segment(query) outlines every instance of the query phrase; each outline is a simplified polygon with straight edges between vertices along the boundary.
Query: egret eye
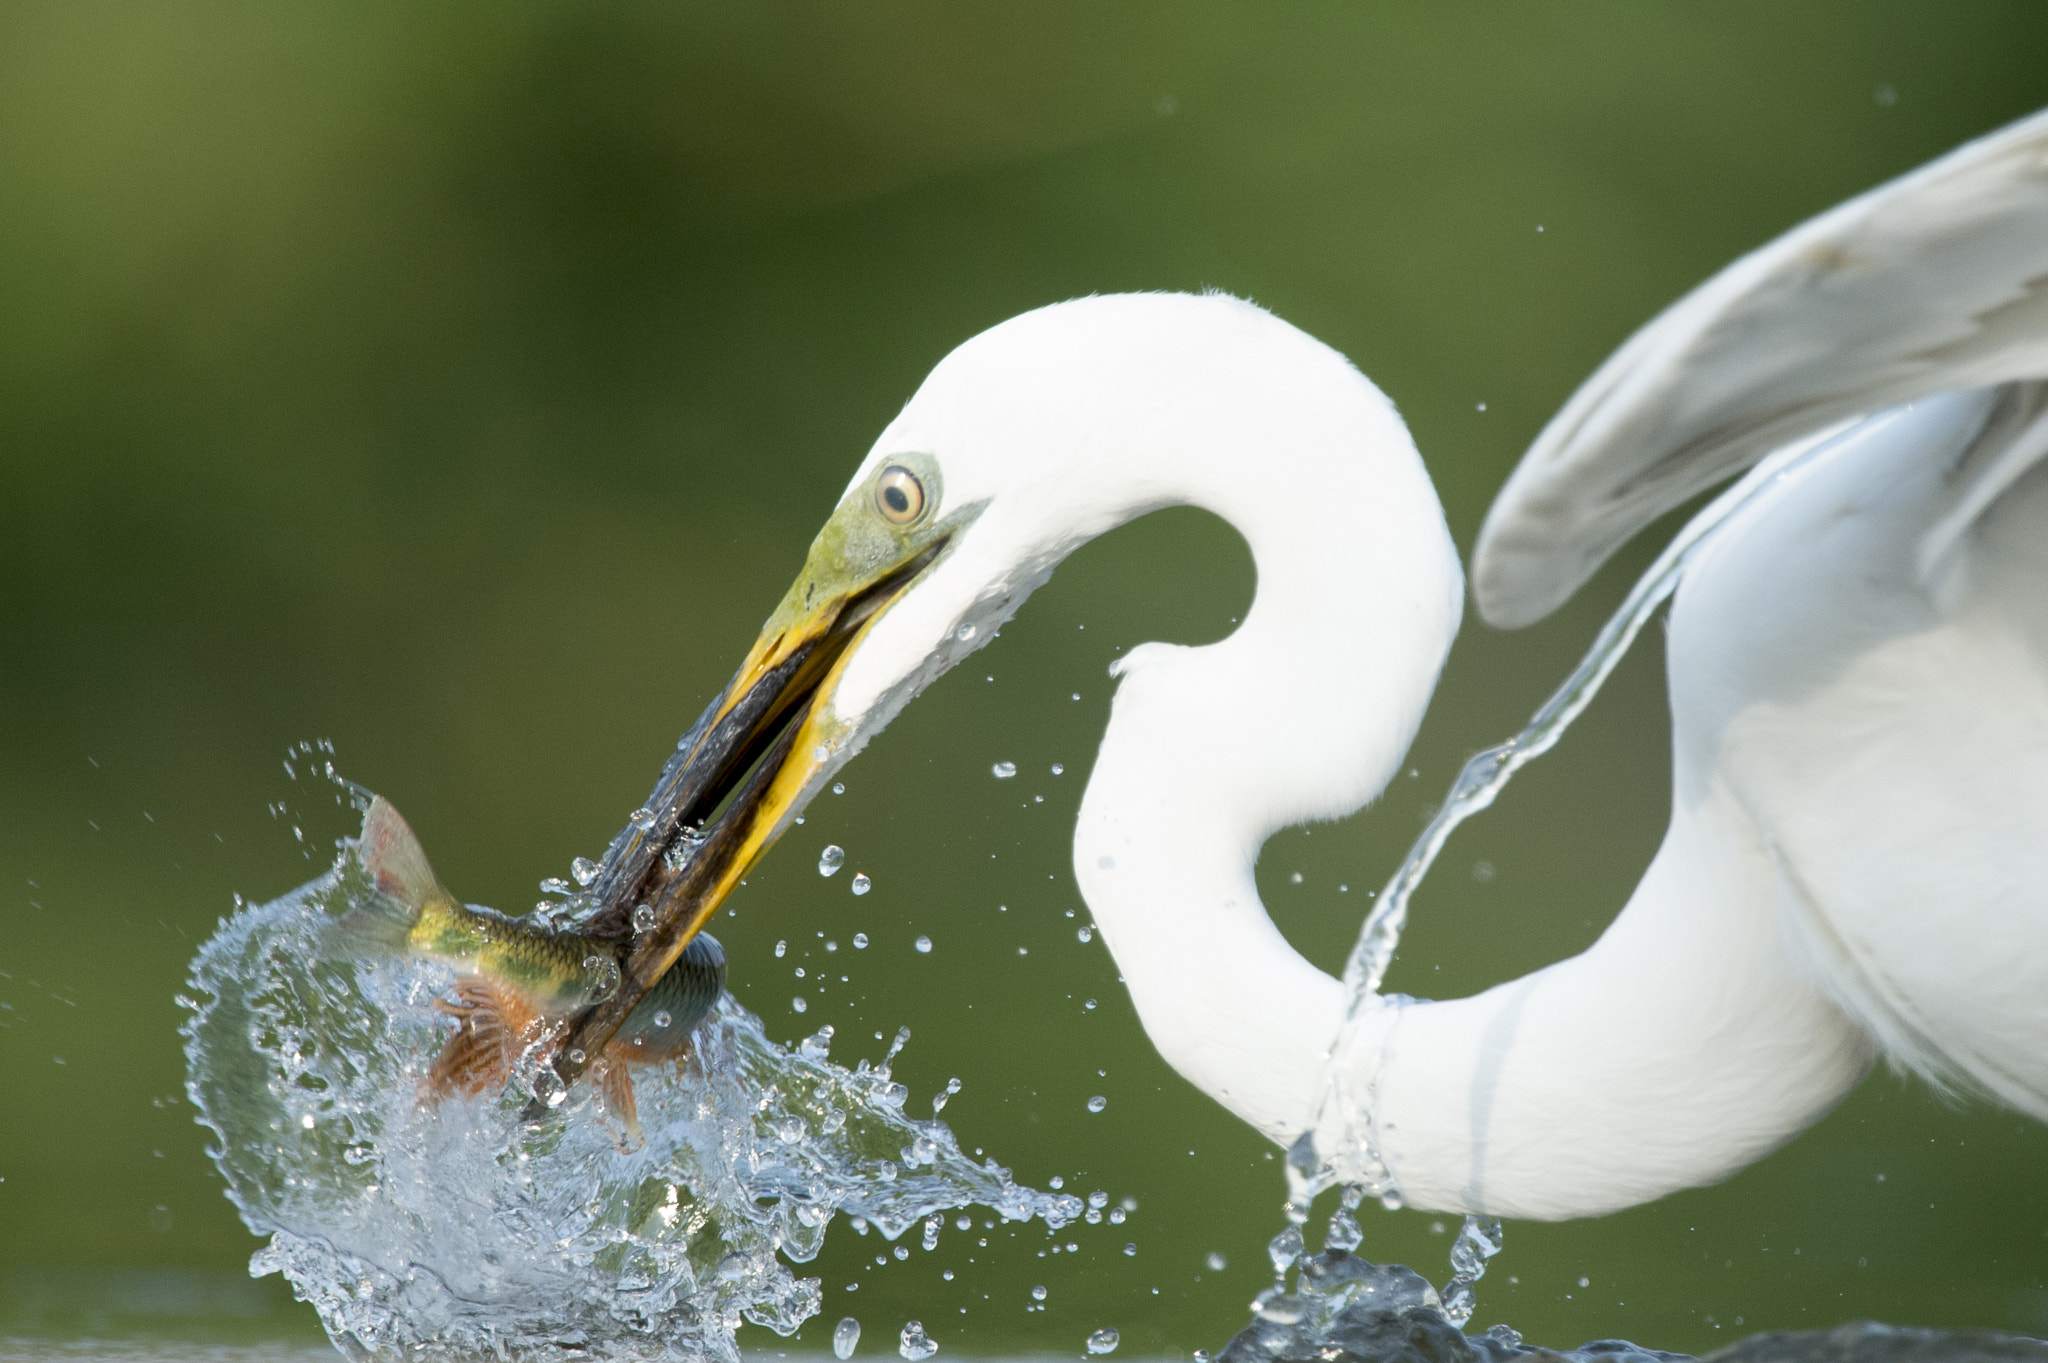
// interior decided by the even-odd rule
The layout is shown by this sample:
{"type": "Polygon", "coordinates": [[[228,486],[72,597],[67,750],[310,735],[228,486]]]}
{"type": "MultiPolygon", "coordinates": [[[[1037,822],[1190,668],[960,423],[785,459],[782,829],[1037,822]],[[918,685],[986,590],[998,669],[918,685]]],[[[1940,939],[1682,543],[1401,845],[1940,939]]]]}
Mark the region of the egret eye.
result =
{"type": "Polygon", "coordinates": [[[922,484],[914,474],[902,466],[891,466],[883,472],[876,486],[876,501],[878,510],[884,519],[894,524],[906,525],[918,519],[924,509],[925,495],[922,484]]]}

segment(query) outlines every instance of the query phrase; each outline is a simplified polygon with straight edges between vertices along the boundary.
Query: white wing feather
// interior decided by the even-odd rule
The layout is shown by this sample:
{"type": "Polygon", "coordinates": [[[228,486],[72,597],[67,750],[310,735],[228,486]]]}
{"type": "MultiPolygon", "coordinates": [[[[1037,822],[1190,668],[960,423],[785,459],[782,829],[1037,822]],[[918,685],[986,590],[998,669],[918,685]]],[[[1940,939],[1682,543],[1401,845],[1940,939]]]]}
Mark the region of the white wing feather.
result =
{"type": "Polygon", "coordinates": [[[1846,419],[1897,406],[1934,392],[2048,375],[2048,110],[2043,110],[1820,215],[1724,269],[1637,332],[1579,389],[1540,434],[1495,501],[1476,548],[1471,585],[1482,617],[1503,628],[1531,623],[1561,604],[1619,545],[1659,515],[1777,448],[1846,419]]]}

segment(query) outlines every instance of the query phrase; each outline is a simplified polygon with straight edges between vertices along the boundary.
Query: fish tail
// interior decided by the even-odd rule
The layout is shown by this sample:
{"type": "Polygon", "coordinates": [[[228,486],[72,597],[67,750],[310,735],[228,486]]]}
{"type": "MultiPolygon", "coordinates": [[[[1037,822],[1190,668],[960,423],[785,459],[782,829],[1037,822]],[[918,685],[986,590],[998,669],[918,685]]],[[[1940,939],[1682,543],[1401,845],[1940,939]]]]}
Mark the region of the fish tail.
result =
{"type": "Polygon", "coordinates": [[[415,919],[428,903],[452,898],[436,878],[416,835],[396,808],[381,796],[375,796],[367,810],[358,843],[360,857],[378,892],[404,906],[415,919]]]}
{"type": "Polygon", "coordinates": [[[372,797],[357,843],[357,856],[371,880],[371,890],[335,921],[342,940],[352,946],[373,946],[392,951],[404,950],[408,934],[427,904],[451,898],[437,880],[414,832],[393,805],[380,796],[372,797]]]}

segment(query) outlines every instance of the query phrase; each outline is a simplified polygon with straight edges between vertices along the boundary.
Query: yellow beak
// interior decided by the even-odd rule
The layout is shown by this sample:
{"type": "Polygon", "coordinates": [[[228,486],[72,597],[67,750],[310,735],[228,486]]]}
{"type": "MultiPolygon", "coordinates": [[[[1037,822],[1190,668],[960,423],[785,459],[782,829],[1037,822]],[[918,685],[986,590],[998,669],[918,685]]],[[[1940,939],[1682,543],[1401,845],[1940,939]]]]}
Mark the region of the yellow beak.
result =
{"type": "MultiPolygon", "coordinates": [[[[634,934],[617,992],[572,1021],[551,1062],[566,1091],[602,1050],[651,987],[664,975],[799,809],[836,744],[828,702],[852,656],[873,625],[944,547],[943,539],[873,580],[809,605],[815,585],[799,578],[730,683],[686,737],[660,780],[648,814],[594,888],[603,905],[581,930],[634,934]]],[[[537,1098],[524,1115],[532,1121],[546,1108],[537,1098]]]]}

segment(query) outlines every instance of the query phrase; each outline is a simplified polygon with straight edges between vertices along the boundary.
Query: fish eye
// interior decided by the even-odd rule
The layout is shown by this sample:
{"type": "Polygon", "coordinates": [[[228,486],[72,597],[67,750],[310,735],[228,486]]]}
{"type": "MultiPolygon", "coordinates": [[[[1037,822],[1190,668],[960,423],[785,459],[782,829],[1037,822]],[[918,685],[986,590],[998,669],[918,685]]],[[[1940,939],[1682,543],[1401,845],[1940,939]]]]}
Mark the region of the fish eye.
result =
{"type": "Polygon", "coordinates": [[[921,482],[911,471],[899,465],[892,465],[884,470],[876,485],[876,505],[882,517],[893,524],[906,525],[918,519],[924,509],[925,495],[921,482]]]}

